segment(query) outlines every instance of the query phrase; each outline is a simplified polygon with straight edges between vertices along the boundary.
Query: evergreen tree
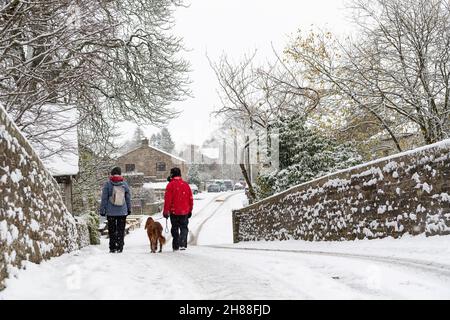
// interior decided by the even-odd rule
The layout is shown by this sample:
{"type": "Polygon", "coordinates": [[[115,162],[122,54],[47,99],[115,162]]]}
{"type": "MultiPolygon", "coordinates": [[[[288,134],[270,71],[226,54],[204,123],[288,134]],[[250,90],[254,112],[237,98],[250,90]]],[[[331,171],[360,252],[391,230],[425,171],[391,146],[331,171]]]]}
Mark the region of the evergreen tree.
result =
{"type": "Polygon", "coordinates": [[[201,181],[199,168],[198,164],[191,164],[189,169],[188,176],[188,182],[191,184],[195,184],[200,190],[201,185],[201,181]]]}
{"type": "Polygon", "coordinates": [[[173,152],[175,147],[175,143],[173,141],[170,133],[168,129],[167,128],[163,128],[161,131],[160,136],[160,148],[165,151],[169,153],[171,153],[173,152]]]}
{"type": "Polygon", "coordinates": [[[142,141],[145,137],[144,133],[141,127],[137,127],[132,137],[121,145],[119,148],[119,153],[123,154],[137,148],[141,146],[142,142],[142,141]]]}
{"type": "Polygon", "coordinates": [[[150,145],[157,148],[161,148],[161,134],[159,133],[155,134],[152,134],[152,135],[150,139],[150,145]]]}
{"type": "Polygon", "coordinates": [[[175,147],[175,143],[173,141],[170,133],[168,129],[167,128],[163,128],[160,132],[152,135],[150,139],[150,145],[156,148],[160,149],[169,153],[173,152],[175,147]]]}
{"type": "Polygon", "coordinates": [[[262,174],[258,177],[257,184],[257,194],[260,199],[285,190],[296,185],[312,180],[330,173],[356,165],[360,163],[361,158],[351,144],[340,144],[334,139],[324,136],[305,125],[305,120],[297,116],[292,118],[280,119],[276,126],[279,130],[280,135],[279,140],[280,144],[279,149],[279,160],[280,166],[279,170],[262,174]]]}
{"type": "Polygon", "coordinates": [[[138,147],[141,145],[142,141],[145,137],[144,133],[141,127],[137,127],[135,131],[132,139],[132,143],[134,147],[138,147]]]}

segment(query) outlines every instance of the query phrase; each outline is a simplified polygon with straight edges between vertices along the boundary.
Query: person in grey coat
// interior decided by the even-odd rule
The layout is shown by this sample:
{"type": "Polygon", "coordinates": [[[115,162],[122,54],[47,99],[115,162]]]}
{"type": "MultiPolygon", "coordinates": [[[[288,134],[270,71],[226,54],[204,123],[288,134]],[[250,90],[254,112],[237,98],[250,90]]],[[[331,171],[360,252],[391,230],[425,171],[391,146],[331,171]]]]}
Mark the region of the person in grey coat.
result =
{"type": "Polygon", "coordinates": [[[108,222],[109,244],[110,252],[113,253],[117,252],[120,253],[123,251],[125,231],[126,218],[131,212],[131,200],[130,188],[121,175],[121,170],[119,166],[112,169],[110,178],[105,184],[103,188],[100,209],[100,216],[106,216],[108,222]]]}

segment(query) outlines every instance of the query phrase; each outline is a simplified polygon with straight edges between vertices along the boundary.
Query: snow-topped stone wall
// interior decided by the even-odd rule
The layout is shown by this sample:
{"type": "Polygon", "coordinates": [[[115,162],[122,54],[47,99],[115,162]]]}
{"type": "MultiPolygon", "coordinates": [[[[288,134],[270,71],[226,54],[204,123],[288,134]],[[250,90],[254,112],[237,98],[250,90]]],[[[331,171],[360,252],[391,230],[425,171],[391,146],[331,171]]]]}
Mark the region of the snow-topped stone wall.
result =
{"type": "Polygon", "coordinates": [[[450,139],[439,143],[387,158],[382,159],[330,175],[293,188],[248,207],[233,212],[234,241],[282,240],[335,241],[384,238],[390,236],[397,238],[405,234],[417,235],[424,233],[428,236],[450,234],[450,139]]]}
{"type": "Polygon", "coordinates": [[[64,205],[57,183],[45,168],[43,164],[28,142],[7,115],[5,110],[0,105],[0,290],[4,288],[4,278],[14,275],[15,271],[24,267],[26,261],[39,263],[43,260],[48,259],[79,248],[89,244],[88,228],[85,224],[76,222],[64,205]]]}

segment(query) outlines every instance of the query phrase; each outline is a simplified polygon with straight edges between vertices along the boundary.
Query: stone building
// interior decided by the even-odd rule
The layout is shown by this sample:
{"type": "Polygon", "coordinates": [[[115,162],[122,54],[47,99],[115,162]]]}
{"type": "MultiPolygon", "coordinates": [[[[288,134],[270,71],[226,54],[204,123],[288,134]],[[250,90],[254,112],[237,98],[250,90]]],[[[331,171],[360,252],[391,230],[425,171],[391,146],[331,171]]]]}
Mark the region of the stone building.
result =
{"type": "Polygon", "coordinates": [[[174,167],[180,167],[183,177],[185,177],[188,171],[186,160],[149,145],[149,139],[143,139],[141,146],[122,155],[117,160],[117,165],[121,167],[123,174],[131,184],[141,185],[147,182],[152,182],[165,181],[170,173],[170,169],[174,167]]]}
{"type": "Polygon", "coordinates": [[[71,160],[66,163],[74,164],[66,169],[68,170],[58,171],[53,170],[50,166],[49,170],[52,175],[55,179],[60,187],[63,200],[68,210],[72,213],[74,212],[73,199],[73,181],[77,176],[79,172],[78,168],[78,164],[77,160],[72,159],[78,158],[77,154],[70,158],[71,160]]]}

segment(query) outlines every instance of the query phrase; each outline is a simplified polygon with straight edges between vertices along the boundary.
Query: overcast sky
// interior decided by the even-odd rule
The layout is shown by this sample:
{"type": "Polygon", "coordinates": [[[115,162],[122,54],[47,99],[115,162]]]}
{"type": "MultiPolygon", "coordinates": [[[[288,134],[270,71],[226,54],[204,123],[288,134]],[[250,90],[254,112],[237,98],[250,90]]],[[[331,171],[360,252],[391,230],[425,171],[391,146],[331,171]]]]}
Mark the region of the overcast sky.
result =
{"type": "MultiPolygon", "coordinates": [[[[209,115],[220,104],[216,92],[218,86],[215,76],[209,65],[206,54],[213,60],[217,60],[223,52],[237,60],[246,53],[250,53],[257,49],[259,59],[273,58],[271,43],[280,51],[285,47],[290,38],[298,29],[309,30],[313,25],[330,29],[337,33],[348,31],[349,26],[344,9],[345,0],[186,0],[190,2],[190,7],[178,9],[175,16],[176,20],[175,34],[184,38],[185,47],[190,51],[185,53],[186,59],[190,61],[192,70],[191,77],[194,97],[172,106],[183,112],[180,117],[171,121],[168,127],[178,147],[184,144],[194,143],[199,145],[208,138],[217,126],[217,121],[209,115]]],[[[123,130],[125,136],[131,136],[135,127],[128,125],[123,130]]],[[[158,129],[147,127],[144,132],[149,136],[158,129]]]]}

